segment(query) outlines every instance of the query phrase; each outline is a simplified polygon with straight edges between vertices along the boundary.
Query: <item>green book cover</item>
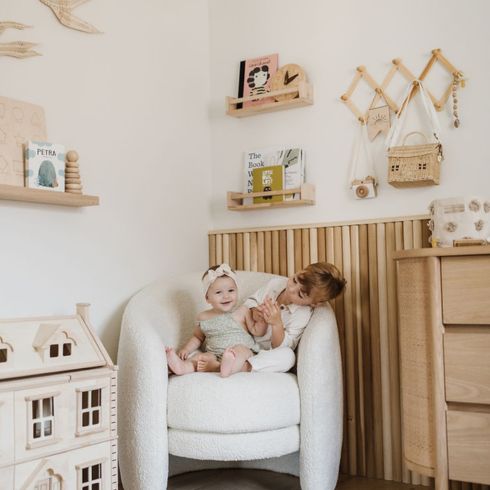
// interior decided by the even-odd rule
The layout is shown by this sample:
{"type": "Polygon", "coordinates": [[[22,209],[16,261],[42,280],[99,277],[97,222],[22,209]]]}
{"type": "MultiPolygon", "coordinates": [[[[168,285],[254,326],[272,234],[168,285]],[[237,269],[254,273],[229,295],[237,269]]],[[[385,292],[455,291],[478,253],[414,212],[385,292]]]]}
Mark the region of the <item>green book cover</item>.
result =
{"type": "MultiPolygon", "coordinates": [[[[281,165],[274,165],[254,169],[252,173],[253,181],[253,186],[252,188],[253,192],[263,192],[281,190],[283,189],[284,173],[284,167],[281,165]]],[[[254,204],[268,202],[280,202],[284,200],[284,195],[273,195],[275,196],[254,197],[253,200],[254,204]]]]}

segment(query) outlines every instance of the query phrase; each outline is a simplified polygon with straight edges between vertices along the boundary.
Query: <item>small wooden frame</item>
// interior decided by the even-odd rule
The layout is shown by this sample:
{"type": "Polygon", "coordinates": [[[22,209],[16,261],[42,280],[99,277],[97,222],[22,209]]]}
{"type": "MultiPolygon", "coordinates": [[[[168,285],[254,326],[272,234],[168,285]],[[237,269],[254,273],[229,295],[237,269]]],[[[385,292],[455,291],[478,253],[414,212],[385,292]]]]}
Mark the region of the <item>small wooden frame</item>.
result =
{"type": "Polygon", "coordinates": [[[77,194],[73,194],[65,192],[57,192],[39,189],[34,189],[23,187],[7,185],[0,185],[0,200],[20,201],[45,204],[59,205],[75,207],[94,206],[99,205],[99,197],[95,196],[77,194]]]}
{"type": "Polygon", "coordinates": [[[315,188],[313,184],[308,184],[304,183],[298,188],[274,191],[249,193],[240,193],[228,191],[227,195],[227,209],[235,211],[243,211],[275,207],[292,207],[308,205],[313,205],[316,203],[315,198],[315,188]],[[277,202],[269,202],[250,204],[244,204],[243,201],[246,198],[260,197],[282,195],[284,196],[289,195],[299,193],[301,198],[297,200],[288,200],[277,202]]]}
{"type": "Polygon", "coordinates": [[[271,112],[305,106],[313,104],[313,89],[312,85],[306,82],[302,82],[296,87],[268,92],[265,94],[249,96],[240,98],[226,97],[226,114],[239,118],[246,117],[261,113],[271,112]],[[255,105],[248,107],[238,109],[237,105],[244,102],[269,98],[287,94],[293,94],[297,95],[295,98],[286,100],[269,102],[259,105],[255,105]]]}

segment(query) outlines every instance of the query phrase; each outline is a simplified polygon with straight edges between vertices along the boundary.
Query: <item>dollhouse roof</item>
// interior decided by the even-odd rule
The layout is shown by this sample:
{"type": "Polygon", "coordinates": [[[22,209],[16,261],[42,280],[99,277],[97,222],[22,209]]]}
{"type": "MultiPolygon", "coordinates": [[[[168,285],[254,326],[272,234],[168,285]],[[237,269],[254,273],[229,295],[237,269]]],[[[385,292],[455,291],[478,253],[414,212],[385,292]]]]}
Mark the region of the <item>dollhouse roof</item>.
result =
{"type": "Polygon", "coordinates": [[[19,320],[0,320],[0,338],[6,341],[11,348],[7,354],[7,360],[0,363],[0,381],[10,379],[41,374],[58,373],[105,366],[112,368],[113,364],[103,345],[88,320],[88,315],[83,317],[78,314],[73,316],[23,319],[19,320]],[[64,343],[70,341],[71,347],[65,350],[64,343]],[[49,348],[51,344],[58,345],[52,352],[49,348]]]}
{"type": "Polygon", "coordinates": [[[76,342],[72,335],[65,329],[63,329],[61,323],[44,323],[39,325],[36,335],[33,342],[33,347],[37,349],[43,349],[47,348],[54,339],[58,333],[63,333],[67,339],[72,340],[76,345],[76,342]]]}

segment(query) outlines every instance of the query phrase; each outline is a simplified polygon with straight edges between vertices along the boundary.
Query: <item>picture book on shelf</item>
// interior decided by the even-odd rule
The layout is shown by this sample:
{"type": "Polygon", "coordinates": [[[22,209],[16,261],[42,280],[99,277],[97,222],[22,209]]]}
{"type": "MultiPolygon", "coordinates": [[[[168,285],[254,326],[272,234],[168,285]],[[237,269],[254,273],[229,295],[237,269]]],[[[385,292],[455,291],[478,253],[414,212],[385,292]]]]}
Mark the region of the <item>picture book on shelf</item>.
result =
{"type": "MultiPolygon", "coordinates": [[[[253,192],[266,192],[270,191],[283,190],[284,170],[284,166],[280,165],[276,165],[270,166],[256,168],[252,171],[253,185],[253,192]]],[[[253,197],[253,204],[268,202],[280,202],[284,200],[284,195],[275,195],[273,196],[253,197]]]]}
{"type": "Polygon", "coordinates": [[[64,145],[46,142],[28,141],[26,149],[25,160],[25,183],[26,187],[61,192],[65,192],[65,149],[64,145]]]}
{"type": "MultiPolygon", "coordinates": [[[[239,83],[238,98],[265,94],[270,91],[270,83],[272,77],[278,69],[278,53],[241,61],[240,66],[239,83]]],[[[261,99],[243,102],[243,104],[238,104],[237,108],[242,108],[273,102],[273,98],[266,97],[261,99]]]]}
{"type": "MultiPolygon", "coordinates": [[[[304,183],[305,175],[305,151],[301,148],[292,146],[290,147],[272,147],[244,152],[245,186],[244,192],[248,193],[253,192],[254,181],[253,176],[254,169],[278,165],[284,167],[283,189],[291,189],[298,188],[304,183]]],[[[295,193],[284,196],[284,200],[300,199],[299,193],[295,193]]],[[[253,200],[247,197],[243,202],[250,204],[253,200]]]]}

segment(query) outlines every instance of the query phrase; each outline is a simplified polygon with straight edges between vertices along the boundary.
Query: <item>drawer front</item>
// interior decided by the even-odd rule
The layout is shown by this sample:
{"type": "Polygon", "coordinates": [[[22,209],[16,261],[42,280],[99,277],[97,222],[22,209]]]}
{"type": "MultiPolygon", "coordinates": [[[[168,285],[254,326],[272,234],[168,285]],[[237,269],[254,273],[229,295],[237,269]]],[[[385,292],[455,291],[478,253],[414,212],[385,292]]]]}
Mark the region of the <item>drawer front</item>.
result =
{"type": "Polygon", "coordinates": [[[448,327],[444,336],[445,381],[446,387],[446,397],[447,401],[490,404],[490,327],[448,327]]]}
{"type": "Polygon", "coordinates": [[[441,262],[443,308],[443,321],[447,324],[490,324],[490,256],[483,256],[442,257],[441,262]]]}
{"type": "Polygon", "coordinates": [[[455,410],[449,410],[447,416],[448,438],[448,450],[449,478],[453,480],[465,481],[486,484],[490,484],[490,413],[471,412],[467,412],[455,410]]]}

